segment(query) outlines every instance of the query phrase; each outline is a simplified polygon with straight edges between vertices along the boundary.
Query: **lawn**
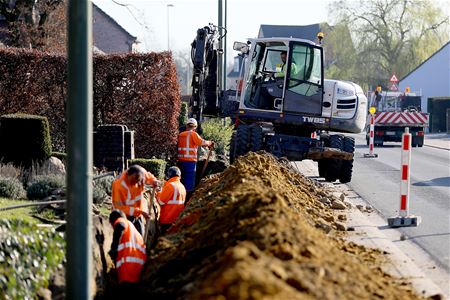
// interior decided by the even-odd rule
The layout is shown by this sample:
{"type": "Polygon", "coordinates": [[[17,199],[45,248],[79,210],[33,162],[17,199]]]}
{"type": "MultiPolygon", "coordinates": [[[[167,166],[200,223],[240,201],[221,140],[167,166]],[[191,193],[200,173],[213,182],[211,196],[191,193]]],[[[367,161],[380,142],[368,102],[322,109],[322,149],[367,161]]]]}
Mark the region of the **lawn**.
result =
{"type": "MultiPolygon", "coordinates": [[[[12,210],[4,211],[0,211],[0,219],[8,219],[10,220],[15,219],[19,219],[25,221],[27,221],[33,223],[38,223],[37,219],[32,217],[31,214],[33,207],[24,207],[26,208],[21,208],[12,210]]],[[[0,208],[21,204],[31,203],[34,201],[24,200],[15,200],[4,198],[0,198],[0,208]]]]}

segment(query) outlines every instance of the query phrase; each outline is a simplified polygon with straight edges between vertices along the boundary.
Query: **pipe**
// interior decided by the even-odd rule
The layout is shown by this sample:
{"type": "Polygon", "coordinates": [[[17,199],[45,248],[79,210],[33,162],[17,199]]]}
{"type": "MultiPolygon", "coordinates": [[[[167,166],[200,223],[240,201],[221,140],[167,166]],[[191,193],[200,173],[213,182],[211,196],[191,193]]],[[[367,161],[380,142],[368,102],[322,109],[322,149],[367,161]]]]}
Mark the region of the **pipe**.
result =
{"type": "Polygon", "coordinates": [[[91,13],[92,5],[90,0],[70,0],[68,12],[68,86],[67,112],[68,136],[67,150],[68,156],[67,193],[67,241],[66,256],[67,260],[66,271],[66,295],[67,299],[81,300],[92,299],[91,285],[92,281],[92,240],[91,236],[92,226],[92,221],[90,213],[92,205],[92,134],[93,130],[92,95],[92,22],[91,13]]]}
{"type": "Polygon", "coordinates": [[[36,203],[31,203],[21,204],[5,207],[0,208],[0,211],[4,211],[22,208],[27,207],[35,206],[39,206],[53,204],[59,204],[64,203],[67,201],[65,200],[54,200],[50,201],[40,201],[36,203]]]}

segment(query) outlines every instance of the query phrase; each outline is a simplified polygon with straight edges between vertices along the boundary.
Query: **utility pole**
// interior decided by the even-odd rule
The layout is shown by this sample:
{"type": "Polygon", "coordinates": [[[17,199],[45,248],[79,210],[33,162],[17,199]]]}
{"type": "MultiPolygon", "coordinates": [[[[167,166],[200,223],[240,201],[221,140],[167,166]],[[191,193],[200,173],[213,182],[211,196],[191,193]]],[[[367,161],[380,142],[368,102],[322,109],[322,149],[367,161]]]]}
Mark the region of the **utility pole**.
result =
{"type": "MultiPolygon", "coordinates": [[[[218,59],[217,74],[219,75],[218,82],[218,90],[219,94],[222,89],[223,85],[223,59],[222,54],[218,53],[218,59]]],[[[219,36],[223,36],[223,0],[218,0],[218,18],[219,36]]],[[[222,38],[219,42],[219,49],[223,49],[223,43],[222,38]]]]}
{"type": "Polygon", "coordinates": [[[175,6],[172,4],[167,4],[167,51],[170,51],[170,25],[169,10],[172,6],[173,7],[175,6]]]}
{"type": "Polygon", "coordinates": [[[92,92],[93,88],[92,53],[92,20],[91,11],[92,3],[88,0],[70,0],[68,12],[68,89],[67,110],[68,140],[67,147],[68,161],[67,184],[67,241],[66,256],[67,260],[66,271],[66,299],[81,300],[92,298],[91,284],[92,280],[92,242],[91,238],[92,224],[91,214],[92,206],[92,161],[93,105],[92,92]]]}
{"type": "MultiPolygon", "coordinates": [[[[223,54],[223,88],[224,92],[226,90],[227,80],[227,36],[224,37],[223,54]]],[[[224,5],[225,3],[224,10],[224,26],[226,30],[227,28],[227,0],[224,0],[224,5]]]]}

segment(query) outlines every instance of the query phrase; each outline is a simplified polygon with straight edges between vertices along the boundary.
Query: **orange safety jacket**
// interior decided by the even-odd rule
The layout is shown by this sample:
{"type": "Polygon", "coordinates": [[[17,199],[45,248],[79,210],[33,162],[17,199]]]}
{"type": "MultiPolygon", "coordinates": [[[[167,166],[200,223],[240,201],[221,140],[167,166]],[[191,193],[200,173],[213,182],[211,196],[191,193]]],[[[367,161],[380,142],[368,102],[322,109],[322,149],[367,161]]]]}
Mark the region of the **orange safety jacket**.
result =
{"type": "Polygon", "coordinates": [[[117,250],[116,267],[119,283],[124,281],[129,282],[139,282],[141,273],[147,258],[145,244],[141,235],[130,221],[124,218],[118,218],[114,224],[114,229],[119,222],[125,229],[122,233],[117,250]]]}
{"type": "Polygon", "coordinates": [[[178,161],[197,161],[197,148],[200,146],[210,146],[212,142],[202,139],[198,133],[192,130],[188,130],[179,134],[178,141],[178,161]]]}
{"type": "MultiPolygon", "coordinates": [[[[118,209],[124,212],[126,216],[130,216],[139,217],[145,209],[145,201],[143,201],[143,193],[145,186],[136,184],[131,186],[127,181],[127,172],[123,172],[121,176],[113,182],[112,187],[112,199],[113,209],[118,209]]],[[[149,172],[145,172],[145,184],[151,185],[157,179],[149,172]]]]}
{"type": "Polygon", "coordinates": [[[180,177],[176,176],[166,181],[161,192],[157,194],[158,198],[158,202],[161,206],[160,219],[160,224],[170,224],[174,223],[177,218],[184,208],[184,204],[186,197],[186,191],[184,185],[180,181],[180,177]]]}

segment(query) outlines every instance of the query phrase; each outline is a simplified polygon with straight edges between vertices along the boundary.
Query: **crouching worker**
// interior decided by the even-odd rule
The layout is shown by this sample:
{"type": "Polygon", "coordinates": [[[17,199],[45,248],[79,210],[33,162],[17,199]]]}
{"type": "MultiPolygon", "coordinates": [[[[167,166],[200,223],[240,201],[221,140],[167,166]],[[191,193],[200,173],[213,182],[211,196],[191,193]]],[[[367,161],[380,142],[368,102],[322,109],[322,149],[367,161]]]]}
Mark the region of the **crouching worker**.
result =
{"type": "Polygon", "coordinates": [[[123,211],[117,209],[112,211],[109,217],[109,220],[114,229],[113,238],[109,254],[115,264],[118,277],[119,287],[119,293],[125,295],[129,295],[129,292],[136,293],[135,284],[140,281],[142,270],[146,261],[146,248],[143,239],[141,235],[130,221],[128,221],[123,211]]]}
{"type": "Polygon", "coordinates": [[[117,179],[112,183],[112,201],[113,209],[117,209],[123,211],[129,221],[131,221],[139,233],[143,236],[145,228],[143,222],[143,217],[148,219],[149,215],[146,211],[146,204],[143,196],[145,184],[157,187],[160,182],[151,173],[146,171],[143,167],[136,165],[132,165],[117,179]]]}
{"type": "Polygon", "coordinates": [[[181,177],[181,170],[177,167],[174,166],[168,169],[167,175],[168,179],[165,183],[161,191],[157,194],[158,202],[161,208],[160,217],[161,233],[164,234],[167,230],[175,221],[184,208],[184,205],[186,197],[186,190],[184,186],[180,181],[181,177]]]}

